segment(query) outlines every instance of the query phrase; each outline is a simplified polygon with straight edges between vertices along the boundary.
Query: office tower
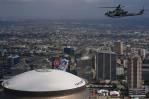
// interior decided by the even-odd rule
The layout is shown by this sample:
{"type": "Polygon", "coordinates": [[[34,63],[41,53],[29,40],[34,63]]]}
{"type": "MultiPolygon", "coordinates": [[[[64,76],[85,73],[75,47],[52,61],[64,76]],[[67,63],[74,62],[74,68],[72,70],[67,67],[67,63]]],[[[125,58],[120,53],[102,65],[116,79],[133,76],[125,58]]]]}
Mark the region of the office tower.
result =
{"type": "Polygon", "coordinates": [[[114,51],[118,54],[123,54],[124,49],[123,44],[123,42],[119,41],[118,41],[114,43],[114,51]]]}
{"type": "Polygon", "coordinates": [[[64,53],[70,55],[74,55],[75,51],[74,52],[74,48],[73,48],[68,47],[64,48],[64,53]]]}
{"type": "Polygon", "coordinates": [[[10,55],[8,58],[8,64],[11,68],[12,67],[19,63],[20,61],[20,57],[17,55],[10,55]]]}
{"type": "Polygon", "coordinates": [[[96,79],[97,81],[102,80],[116,80],[116,54],[112,52],[98,52],[95,57],[95,61],[96,73],[96,79]]]}
{"type": "Polygon", "coordinates": [[[4,56],[0,56],[0,78],[2,78],[5,73],[5,70],[4,72],[6,65],[7,67],[7,56],[5,54],[4,56]]]}
{"type": "Polygon", "coordinates": [[[10,55],[9,57],[5,57],[5,59],[6,63],[4,64],[3,65],[3,73],[4,75],[11,74],[12,73],[11,68],[18,64],[20,61],[20,57],[17,55],[10,55]]]}
{"type": "Polygon", "coordinates": [[[139,49],[138,54],[141,56],[142,60],[146,57],[146,50],[144,49],[139,49]]]}
{"type": "Polygon", "coordinates": [[[132,55],[134,56],[130,56],[128,59],[128,87],[131,88],[141,88],[142,86],[142,64],[141,57],[137,55],[132,55]]]}
{"type": "Polygon", "coordinates": [[[4,77],[3,76],[3,64],[4,66],[3,61],[3,57],[0,56],[0,78],[4,77]]]}
{"type": "Polygon", "coordinates": [[[93,74],[93,68],[94,70],[93,63],[93,58],[90,56],[84,56],[79,59],[77,59],[77,74],[78,76],[86,79],[89,80],[95,79],[95,76],[93,74]]]}
{"type": "Polygon", "coordinates": [[[133,55],[129,57],[128,60],[128,80],[127,78],[128,82],[129,94],[130,97],[141,99],[144,97],[145,97],[145,90],[142,86],[142,61],[140,56],[136,55],[133,55]]]}
{"type": "Polygon", "coordinates": [[[149,81],[149,59],[144,59],[142,63],[142,78],[145,82],[148,81],[149,81]]]}

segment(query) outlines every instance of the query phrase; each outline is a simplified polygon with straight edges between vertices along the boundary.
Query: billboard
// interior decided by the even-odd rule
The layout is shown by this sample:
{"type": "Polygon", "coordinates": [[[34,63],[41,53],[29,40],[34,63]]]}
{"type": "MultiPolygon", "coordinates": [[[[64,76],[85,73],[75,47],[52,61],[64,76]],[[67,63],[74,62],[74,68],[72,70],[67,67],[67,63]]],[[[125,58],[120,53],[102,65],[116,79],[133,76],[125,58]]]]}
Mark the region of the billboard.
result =
{"type": "Polygon", "coordinates": [[[65,71],[68,69],[69,62],[70,61],[65,58],[55,57],[54,58],[53,62],[52,65],[53,63],[52,67],[55,69],[57,69],[65,71]]]}
{"type": "Polygon", "coordinates": [[[59,69],[65,71],[67,70],[69,62],[68,60],[64,58],[65,59],[61,59],[61,62],[59,66],[59,69]]]}
{"type": "Polygon", "coordinates": [[[60,57],[55,57],[53,63],[53,68],[58,68],[61,62],[60,61],[60,57]]]}

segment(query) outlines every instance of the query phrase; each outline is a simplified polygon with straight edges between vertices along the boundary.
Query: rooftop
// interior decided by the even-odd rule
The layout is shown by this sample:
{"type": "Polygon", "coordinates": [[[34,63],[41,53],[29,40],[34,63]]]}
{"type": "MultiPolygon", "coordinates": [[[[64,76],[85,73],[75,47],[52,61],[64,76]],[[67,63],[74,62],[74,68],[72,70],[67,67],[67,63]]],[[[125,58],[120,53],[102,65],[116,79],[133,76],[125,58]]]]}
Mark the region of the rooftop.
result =
{"type": "Polygon", "coordinates": [[[3,87],[7,89],[20,91],[35,92],[45,92],[56,91],[60,91],[74,89],[79,88],[85,86],[86,83],[85,82],[83,79],[76,76],[72,74],[62,71],[58,70],[48,69],[42,70],[44,69],[37,69],[39,70],[34,70],[23,73],[16,76],[8,80],[3,82],[2,85],[3,87]]]}

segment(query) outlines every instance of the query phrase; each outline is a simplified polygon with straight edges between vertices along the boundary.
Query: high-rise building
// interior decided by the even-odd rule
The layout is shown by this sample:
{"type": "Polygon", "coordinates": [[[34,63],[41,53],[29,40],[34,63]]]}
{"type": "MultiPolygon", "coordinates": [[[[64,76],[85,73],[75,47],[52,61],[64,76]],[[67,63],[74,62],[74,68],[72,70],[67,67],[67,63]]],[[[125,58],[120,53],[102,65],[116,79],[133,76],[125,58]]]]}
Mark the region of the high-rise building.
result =
{"type": "Polygon", "coordinates": [[[144,49],[139,49],[138,54],[141,56],[142,60],[146,57],[146,50],[144,49]]]}
{"type": "Polygon", "coordinates": [[[79,59],[77,59],[77,74],[78,76],[86,79],[89,80],[95,79],[95,75],[91,72],[94,68],[93,65],[93,58],[90,56],[84,56],[79,59]]]}
{"type": "Polygon", "coordinates": [[[74,48],[67,47],[65,48],[64,49],[64,53],[70,55],[74,55],[74,51],[75,53],[74,48]]]}
{"type": "Polygon", "coordinates": [[[142,86],[142,64],[141,57],[137,55],[135,55],[128,58],[128,87],[131,88],[141,88],[142,86]]]}
{"type": "Polygon", "coordinates": [[[116,59],[117,55],[115,53],[111,52],[98,52],[95,57],[95,61],[96,75],[96,79],[97,81],[102,80],[116,80],[116,59]]]}
{"type": "Polygon", "coordinates": [[[142,61],[140,56],[138,55],[133,55],[129,57],[128,60],[128,79],[127,79],[128,81],[129,95],[131,97],[140,99],[144,97],[145,97],[145,90],[142,86],[142,61]]]}
{"type": "Polygon", "coordinates": [[[124,54],[123,51],[124,51],[123,42],[119,41],[118,41],[114,43],[114,51],[118,54],[124,54]]]}
{"type": "Polygon", "coordinates": [[[2,66],[3,72],[4,75],[11,74],[12,73],[11,68],[12,67],[13,67],[20,62],[20,57],[17,55],[14,56],[10,55],[9,57],[5,56],[3,56],[3,62],[2,66]]]}
{"type": "Polygon", "coordinates": [[[144,59],[142,63],[142,79],[145,81],[149,81],[149,76],[148,78],[149,74],[149,59],[144,59]]]}
{"type": "Polygon", "coordinates": [[[11,68],[12,67],[19,63],[20,61],[20,57],[17,55],[10,55],[8,58],[8,64],[11,68]]]}
{"type": "Polygon", "coordinates": [[[1,56],[0,58],[0,78],[4,77],[3,76],[3,61],[1,60],[3,60],[1,56]]]}
{"type": "Polygon", "coordinates": [[[5,72],[4,70],[7,65],[6,66],[7,62],[7,57],[5,56],[0,56],[0,78],[2,78],[5,72]]]}

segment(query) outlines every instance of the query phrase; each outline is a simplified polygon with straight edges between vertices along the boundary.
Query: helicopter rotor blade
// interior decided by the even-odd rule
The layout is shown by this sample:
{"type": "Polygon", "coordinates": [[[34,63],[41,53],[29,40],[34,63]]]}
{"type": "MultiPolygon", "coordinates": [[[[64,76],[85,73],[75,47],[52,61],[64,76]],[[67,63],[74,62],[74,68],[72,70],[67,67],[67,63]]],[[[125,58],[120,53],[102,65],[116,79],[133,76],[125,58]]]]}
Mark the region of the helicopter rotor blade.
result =
{"type": "Polygon", "coordinates": [[[117,8],[115,7],[98,7],[101,8],[117,8]]]}
{"type": "MultiPolygon", "coordinates": [[[[98,7],[101,8],[117,8],[118,6],[114,7],[98,7]]],[[[126,6],[120,6],[122,8],[126,6]]]]}
{"type": "Polygon", "coordinates": [[[118,6],[122,7],[122,8],[127,6],[124,6],[120,4],[118,6]]]}

